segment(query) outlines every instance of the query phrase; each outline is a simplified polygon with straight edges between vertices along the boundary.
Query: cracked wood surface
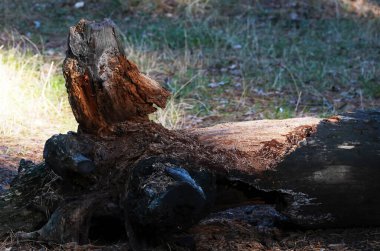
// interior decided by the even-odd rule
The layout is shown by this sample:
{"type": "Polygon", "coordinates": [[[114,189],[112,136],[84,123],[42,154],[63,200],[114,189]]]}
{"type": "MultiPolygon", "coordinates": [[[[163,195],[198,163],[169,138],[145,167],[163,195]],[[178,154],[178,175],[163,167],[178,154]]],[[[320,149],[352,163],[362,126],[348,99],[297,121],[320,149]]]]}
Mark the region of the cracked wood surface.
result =
{"type": "Polygon", "coordinates": [[[65,77],[69,100],[75,117],[79,124],[79,128],[83,132],[102,135],[109,134],[114,124],[127,121],[148,121],[148,115],[156,110],[155,105],[164,109],[170,93],[154,80],[140,72],[137,66],[126,57],[121,37],[115,24],[107,19],[102,22],[98,23],[85,20],[81,20],[77,25],[70,28],[67,55],[63,65],[63,73],[65,77]]]}
{"type": "Polygon", "coordinates": [[[219,149],[226,149],[232,152],[236,152],[238,158],[248,160],[242,165],[238,165],[233,168],[251,176],[248,182],[254,185],[259,190],[280,192],[285,199],[281,211],[294,223],[301,226],[314,228],[321,227],[375,226],[380,224],[380,196],[378,192],[380,188],[380,111],[358,111],[327,119],[309,118],[301,118],[282,120],[269,120],[229,123],[201,129],[194,129],[190,131],[200,141],[209,146],[219,149]]]}
{"type": "Polygon", "coordinates": [[[249,163],[249,172],[258,172],[269,169],[274,168],[283,158],[297,147],[298,143],[315,132],[315,128],[323,119],[309,117],[296,118],[281,120],[263,120],[240,122],[234,122],[216,125],[211,127],[191,129],[189,133],[195,136],[203,144],[207,146],[239,153],[245,156],[249,163]]]}

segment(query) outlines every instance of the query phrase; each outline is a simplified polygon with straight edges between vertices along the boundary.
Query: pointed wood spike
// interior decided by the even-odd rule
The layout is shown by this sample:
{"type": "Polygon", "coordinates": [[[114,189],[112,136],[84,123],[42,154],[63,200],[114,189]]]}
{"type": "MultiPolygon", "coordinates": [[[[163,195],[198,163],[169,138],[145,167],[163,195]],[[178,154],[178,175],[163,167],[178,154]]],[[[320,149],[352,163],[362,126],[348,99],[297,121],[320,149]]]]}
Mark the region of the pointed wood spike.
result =
{"type": "Polygon", "coordinates": [[[99,23],[92,21],[82,20],[76,25],[70,28],[67,53],[63,68],[70,104],[81,131],[94,134],[107,133],[113,125],[128,121],[148,121],[148,115],[156,110],[155,105],[161,108],[165,108],[166,102],[170,94],[167,90],[159,85],[156,81],[141,73],[136,65],[126,57],[121,37],[117,27],[111,20],[107,19],[99,23]]]}

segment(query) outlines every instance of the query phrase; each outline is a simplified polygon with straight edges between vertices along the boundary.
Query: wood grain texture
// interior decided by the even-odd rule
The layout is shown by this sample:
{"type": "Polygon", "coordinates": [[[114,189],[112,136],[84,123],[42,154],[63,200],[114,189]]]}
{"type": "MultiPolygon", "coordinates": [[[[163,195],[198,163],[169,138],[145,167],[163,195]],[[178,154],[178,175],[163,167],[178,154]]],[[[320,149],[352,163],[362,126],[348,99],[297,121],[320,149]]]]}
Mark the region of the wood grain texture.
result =
{"type": "Polygon", "coordinates": [[[189,133],[193,135],[206,146],[212,147],[229,151],[241,153],[242,157],[247,159],[249,163],[242,169],[251,173],[259,172],[273,168],[288,154],[298,146],[298,143],[314,132],[316,127],[322,120],[318,118],[306,117],[302,118],[297,118],[281,120],[260,120],[254,121],[236,122],[220,124],[211,127],[190,129],[189,133]]]}
{"type": "Polygon", "coordinates": [[[126,57],[120,35],[116,26],[112,21],[107,19],[99,23],[82,20],[75,26],[70,28],[67,55],[63,67],[69,99],[74,115],[79,124],[79,129],[84,132],[96,134],[106,134],[111,132],[110,128],[117,123],[128,121],[148,121],[148,115],[156,110],[155,105],[164,109],[170,93],[155,81],[139,71],[138,67],[126,57]]]}
{"type": "Polygon", "coordinates": [[[209,146],[236,152],[240,159],[247,159],[244,165],[238,164],[232,170],[245,173],[242,178],[260,190],[280,192],[285,200],[280,209],[292,222],[300,226],[309,228],[330,227],[376,226],[380,224],[380,116],[380,112],[376,111],[361,112],[349,113],[327,119],[309,118],[301,118],[282,120],[264,120],[224,124],[202,129],[194,129],[190,131],[201,142],[209,146]]]}

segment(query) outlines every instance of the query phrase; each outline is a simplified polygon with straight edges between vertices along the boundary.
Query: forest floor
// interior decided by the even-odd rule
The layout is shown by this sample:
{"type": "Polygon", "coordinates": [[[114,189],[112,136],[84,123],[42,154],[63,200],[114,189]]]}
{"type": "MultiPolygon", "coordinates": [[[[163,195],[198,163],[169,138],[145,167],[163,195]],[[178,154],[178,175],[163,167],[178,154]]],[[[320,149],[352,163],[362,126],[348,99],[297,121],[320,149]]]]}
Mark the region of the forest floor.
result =
{"type": "MultiPolygon", "coordinates": [[[[2,90],[0,98],[0,191],[7,189],[21,158],[41,161],[44,141],[53,134],[77,129],[68,105],[60,67],[65,53],[68,28],[73,25],[81,18],[96,20],[110,18],[117,24],[124,35],[127,56],[139,66],[141,70],[157,80],[174,94],[167,109],[159,112],[152,118],[170,128],[176,129],[211,125],[222,122],[270,118],[277,119],[305,116],[326,116],[359,109],[378,109],[380,105],[380,18],[379,1],[313,0],[291,0],[251,1],[247,0],[193,1],[186,0],[100,1],[87,0],[82,7],[74,0],[21,1],[5,0],[0,2],[0,82],[2,90]],[[4,79],[4,73],[18,75],[21,69],[38,84],[33,85],[23,78],[19,87],[13,80],[4,79]],[[27,94],[32,86],[43,91],[36,96],[43,100],[39,103],[27,103],[36,97],[27,94]],[[19,92],[20,99],[9,94],[7,90],[19,92]],[[4,65],[11,63],[15,65],[12,73],[4,65]],[[48,110],[36,115],[32,110],[48,110]],[[56,113],[52,113],[50,107],[56,107],[56,113]],[[12,88],[5,85],[12,82],[12,88]],[[16,61],[21,59],[25,64],[16,61]]],[[[215,227],[209,227],[207,235],[197,237],[205,245],[202,250],[263,250],[380,250],[380,229],[376,228],[278,232],[269,238],[253,239],[251,226],[236,222],[227,222],[215,227]]],[[[18,242],[9,239],[0,244],[0,251],[18,242]]],[[[45,244],[34,243],[35,247],[43,248],[45,244]]]]}

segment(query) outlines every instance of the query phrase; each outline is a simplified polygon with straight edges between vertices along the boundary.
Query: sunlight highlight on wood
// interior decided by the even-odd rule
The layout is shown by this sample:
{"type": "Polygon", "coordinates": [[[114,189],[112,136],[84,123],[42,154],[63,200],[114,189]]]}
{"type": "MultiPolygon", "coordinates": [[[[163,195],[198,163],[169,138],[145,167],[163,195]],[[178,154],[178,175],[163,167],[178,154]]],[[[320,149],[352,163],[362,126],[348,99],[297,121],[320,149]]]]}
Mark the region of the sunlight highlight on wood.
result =
{"type": "Polygon", "coordinates": [[[118,29],[112,21],[107,19],[99,23],[82,20],[75,26],[70,28],[67,56],[64,63],[63,70],[70,101],[75,117],[79,124],[79,129],[89,133],[106,134],[110,132],[112,126],[118,123],[128,121],[148,121],[148,115],[156,110],[155,105],[164,109],[170,93],[151,78],[141,73],[135,64],[127,59],[118,29]]]}

